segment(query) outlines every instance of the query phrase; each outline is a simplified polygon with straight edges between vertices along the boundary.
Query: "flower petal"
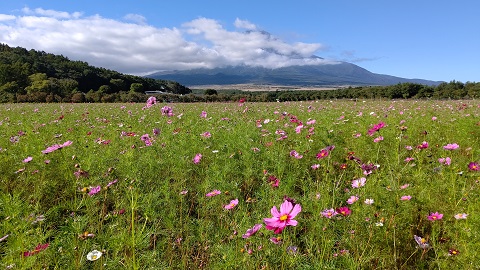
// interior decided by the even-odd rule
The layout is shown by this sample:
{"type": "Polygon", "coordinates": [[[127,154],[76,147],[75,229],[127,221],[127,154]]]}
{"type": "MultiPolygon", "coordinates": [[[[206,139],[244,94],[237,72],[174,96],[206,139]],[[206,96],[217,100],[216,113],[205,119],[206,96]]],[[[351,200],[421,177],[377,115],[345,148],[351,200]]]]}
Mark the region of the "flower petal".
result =
{"type": "Polygon", "coordinates": [[[301,212],[301,206],[300,204],[296,204],[293,208],[293,209],[290,214],[289,213],[291,219],[295,218],[298,213],[301,212]]]}
{"type": "Polygon", "coordinates": [[[289,211],[291,211],[293,207],[292,203],[286,200],[281,204],[280,209],[280,214],[287,214],[291,212],[289,211]]]}

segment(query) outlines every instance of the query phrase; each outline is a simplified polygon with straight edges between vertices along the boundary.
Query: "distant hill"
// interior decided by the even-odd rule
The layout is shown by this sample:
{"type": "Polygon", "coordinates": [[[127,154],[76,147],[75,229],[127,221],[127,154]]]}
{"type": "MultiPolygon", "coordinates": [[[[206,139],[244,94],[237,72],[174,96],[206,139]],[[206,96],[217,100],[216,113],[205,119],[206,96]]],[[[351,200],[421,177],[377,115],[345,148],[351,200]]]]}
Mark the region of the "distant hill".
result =
{"type": "Polygon", "coordinates": [[[259,84],[284,85],[293,86],[342,86],[346,85],[357,86],[370,86],[377,85],[379,86],[392,85],[400,83],[415,83],[427,85],[437,85],[442,82],[419,79],[409,79],[386,75],[373,73],[354,64],[346,62],[340,62],[333,64],[294,66],[285,67],[274,69],[260,67],[238,66],[233,66],[209,69],[203,68],[179,71],[161,71],[146,76],[150,78],[166,80],[172,80],[189,87],[205,85],[259,84]]]}

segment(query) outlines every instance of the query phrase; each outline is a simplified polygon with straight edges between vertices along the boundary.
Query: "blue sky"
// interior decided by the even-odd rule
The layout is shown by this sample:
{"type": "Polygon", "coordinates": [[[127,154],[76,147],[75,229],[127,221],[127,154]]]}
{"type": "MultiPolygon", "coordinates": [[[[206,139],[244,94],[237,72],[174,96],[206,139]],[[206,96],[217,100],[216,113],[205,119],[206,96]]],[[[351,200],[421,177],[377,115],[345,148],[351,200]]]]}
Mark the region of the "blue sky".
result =
{"type": "Polygon", "coordinates": [[[372,72],[407,78],[416,78],[440,81],[480,82],[480,23],[478,19],[480,1],[414,0],[395,1],[375,0],[344,0],[326,1],[314,0],[296,1],[244,0],[240,1],[216,0],[189,1],[185,0],[168,1],[54,0],[21,0],[17,1],[2,1],[0,8],[0,43],[64,55],[73,60],[81,60],[93,65],[128,73],[141,75],[160,70],[183,69],[243,64],[271,67],[294,65],[334,64],[340,61],[351,62],[372,72]],[[311,59],[310,55],[316,55],[324,59],[311,59]]]}

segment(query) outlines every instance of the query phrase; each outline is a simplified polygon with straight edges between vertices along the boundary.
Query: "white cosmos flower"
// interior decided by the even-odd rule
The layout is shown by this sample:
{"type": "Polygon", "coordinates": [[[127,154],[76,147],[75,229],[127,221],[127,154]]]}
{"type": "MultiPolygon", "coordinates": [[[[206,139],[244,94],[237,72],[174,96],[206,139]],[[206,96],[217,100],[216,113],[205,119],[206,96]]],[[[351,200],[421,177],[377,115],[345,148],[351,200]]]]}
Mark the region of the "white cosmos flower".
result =
{"type": "Polygon", "coordinates": [[[102,252],[101,252],[97,250],[93,250],[87,254],[87,260],[91,261],[95,261],[99,259],[102,256],[102,252]]]}

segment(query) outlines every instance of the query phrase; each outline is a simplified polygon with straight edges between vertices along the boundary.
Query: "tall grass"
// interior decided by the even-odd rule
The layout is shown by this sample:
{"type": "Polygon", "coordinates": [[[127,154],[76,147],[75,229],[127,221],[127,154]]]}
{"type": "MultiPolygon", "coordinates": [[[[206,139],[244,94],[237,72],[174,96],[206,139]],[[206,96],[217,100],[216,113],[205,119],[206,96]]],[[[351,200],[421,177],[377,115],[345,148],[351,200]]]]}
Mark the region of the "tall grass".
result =
{"type": "Polygon", "coordinates": [[[0,108],[0,238],[0,267],[14,269],[351,269],[480,269],[478,204],[480,173],[471,166],[480,162],[480,104],[476,101],[380,101],[366,100],[276,103],[157,104],[148,108],[141,104],[3,104],[0,108]],[[278,207],[286,200],[302,206],[295,226],[288,226],[278,234],[266,229],[264,218],[270,218],[272,206],[278,207]],[[256,224],[263,224],[262,228],[248,239],[241,236],[256,224]],[[94,249],[103,253],[97,260],[89,261],[86,255],[94,249]],[[173,116],[162,115],[161,108],[169,105],[173,110],[173,116]],[[331,219],[321,214],[327,209],[337,210],[331,219]],[[223,207],[238,198],[239,203],[230,210],[223,207]],[[365,186],[355,186],[354,181],[365,177],[365,186]],[[50,153],[41,152],[55,145],[63,145],[50,153]],[[352,213],[341,215],[339,207],[347,207],[352,213]],[[222,194],[210,197],[205,194],[218,189],[222,194]],[[424,246],[414,240],[415,235],[424,239],[424,246]],[[435,211],[444,217],[430,220],[435,211]],[[201,154],[200,162],[193,162],[196,154],[201,154]],[[320,157],[322,149],[328,154],[320,157]]]}

